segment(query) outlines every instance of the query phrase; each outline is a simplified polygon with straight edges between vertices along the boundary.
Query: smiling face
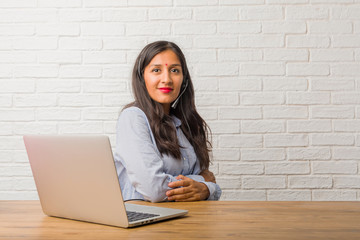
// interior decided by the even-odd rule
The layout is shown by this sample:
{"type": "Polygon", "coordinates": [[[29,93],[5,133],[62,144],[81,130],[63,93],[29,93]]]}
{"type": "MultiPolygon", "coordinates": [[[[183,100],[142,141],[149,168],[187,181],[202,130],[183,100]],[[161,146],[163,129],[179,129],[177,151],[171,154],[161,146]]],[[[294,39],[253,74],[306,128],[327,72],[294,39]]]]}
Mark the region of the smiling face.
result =
{"type": "Polygon", "coordinates": [[[145,67],[144,72],[144,77],[146,88],[151,98],[155,101],[162,104],[163,107],[166,114],[169,114],[170,110],[170,106],[173,101],[177,98],[180,92],[183,79],[183,74],[181,64],[179,59],[175,53],[171,50],[166,50],[161,52],[154,56],[150,63],[145,67]]]}

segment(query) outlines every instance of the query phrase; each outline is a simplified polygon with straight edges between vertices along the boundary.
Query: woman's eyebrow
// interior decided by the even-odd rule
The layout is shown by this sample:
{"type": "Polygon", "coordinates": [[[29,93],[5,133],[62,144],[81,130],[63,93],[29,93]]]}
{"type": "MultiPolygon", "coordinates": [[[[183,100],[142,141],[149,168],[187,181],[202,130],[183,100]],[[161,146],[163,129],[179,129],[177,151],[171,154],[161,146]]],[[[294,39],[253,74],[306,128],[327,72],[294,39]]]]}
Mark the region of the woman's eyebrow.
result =
{"type": "MultiPolygon", "coordinates": [[[[162,64],[151,64],[150,67],[153,66],[162,66],[162,64]]],[[[181,64],[170,64],[172,65],[168,65],[171,66],[181,66],[181,64]]]]}

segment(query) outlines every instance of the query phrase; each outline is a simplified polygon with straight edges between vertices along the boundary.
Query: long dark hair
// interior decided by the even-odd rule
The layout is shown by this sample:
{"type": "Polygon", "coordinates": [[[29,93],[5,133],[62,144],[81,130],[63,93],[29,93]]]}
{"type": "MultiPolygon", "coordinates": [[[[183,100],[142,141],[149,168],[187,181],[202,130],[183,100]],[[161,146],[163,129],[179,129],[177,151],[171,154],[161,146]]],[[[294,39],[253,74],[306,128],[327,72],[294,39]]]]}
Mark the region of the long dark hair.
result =
{"type": "Polygon", "coordinates": [[[196,110],[193,86],[184,55],[179,47],[175,43],[166,41],[158,41],[149,44],[142,50],[136,60],[132,74],[132,88],[135,99],[135,101],[125,106],[125,108],[132,106],[139,107],[146,115],[149,121],[158,149],[161,154],[167,154],[172,156],[177,159],[181,159],[180,145],[177,138],[176,130],[171,117],[164,112],[162,105],[151,98],[148,92],[144,81],[143,74],[145,68],[157,54],[167,50],[173,51],[177,56],[181,64],[183,75],[183,83],[180,92],[186,89],[180,98],[176,108],[171,108],[170,113],[174,115],[182,121],[181,129],[186,137],[193,147],[197,157],[200,162],[201,170],[208,169],[210,161],[209,153],[211,148],[211,144],[209,138],[210,129],[206,123],[201,117],[196,110]],[[187,88],[184,87],[187,80],[187,88]]]}

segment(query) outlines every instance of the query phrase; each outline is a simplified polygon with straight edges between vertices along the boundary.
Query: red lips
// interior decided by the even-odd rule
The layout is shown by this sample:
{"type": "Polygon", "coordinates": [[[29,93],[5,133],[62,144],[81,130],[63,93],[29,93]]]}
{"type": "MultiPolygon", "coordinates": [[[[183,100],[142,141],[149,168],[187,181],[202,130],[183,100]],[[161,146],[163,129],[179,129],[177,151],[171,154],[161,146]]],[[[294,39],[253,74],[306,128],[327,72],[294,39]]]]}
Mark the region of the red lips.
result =
{"type": "Polygon", "coordinates": [[[168,93],[174,90],[171,88],[160,88],[158,89],[164,93],[168,93]]]}

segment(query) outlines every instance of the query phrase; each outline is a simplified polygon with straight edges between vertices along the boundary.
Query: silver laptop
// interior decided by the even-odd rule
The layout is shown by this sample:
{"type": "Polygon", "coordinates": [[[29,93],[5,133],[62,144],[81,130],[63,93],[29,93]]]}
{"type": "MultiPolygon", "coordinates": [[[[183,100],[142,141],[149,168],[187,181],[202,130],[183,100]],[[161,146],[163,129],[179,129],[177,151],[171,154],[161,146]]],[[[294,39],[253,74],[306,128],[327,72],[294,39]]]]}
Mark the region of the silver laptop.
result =
{"type": "Polygon", "coordinates": [[[43,211],[46,215],[90,222],[128,228],[184,215],[189,211],[176,209],[159,207],[155,207],[124,203],[116,170],[110,143],[107,136],[47,136],[34,135],[30,136],[24,136],[24,140],[39,197],[43,211]]]}

